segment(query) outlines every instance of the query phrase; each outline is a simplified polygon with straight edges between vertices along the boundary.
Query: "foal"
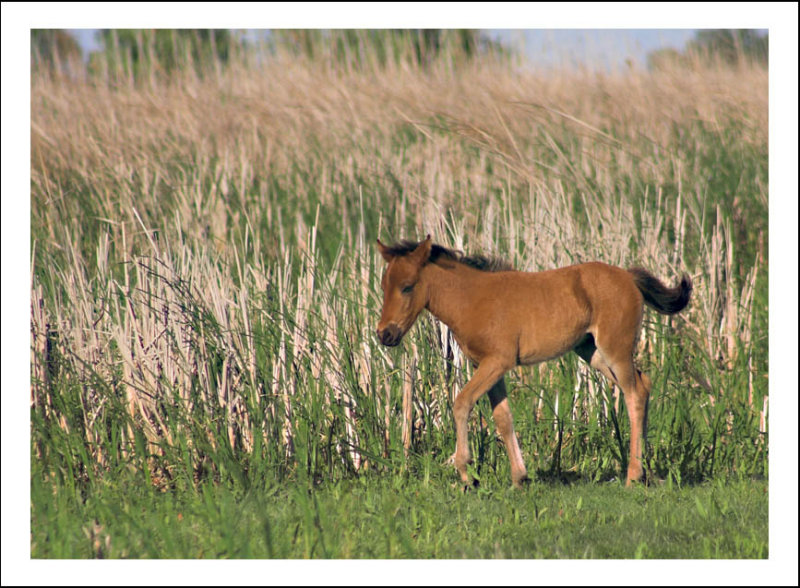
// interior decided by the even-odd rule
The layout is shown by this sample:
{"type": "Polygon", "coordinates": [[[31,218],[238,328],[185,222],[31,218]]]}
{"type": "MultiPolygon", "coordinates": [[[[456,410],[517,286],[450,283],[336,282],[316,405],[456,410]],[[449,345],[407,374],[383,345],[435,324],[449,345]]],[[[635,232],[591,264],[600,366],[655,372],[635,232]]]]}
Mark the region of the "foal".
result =
{"type": "Polygon", "coordinates": [[[626,270],[598,262],[533,273],[514,271],[508,265],[479,256],[469,257],[432,243],[430,236],[419,244],[406,241],[387,247],[378,240],[379,251],[388,264],[381,280],[384,298],[377,336],[383,345],[396,347],[424,308],[448,326],[462,351],[478,368],[455,399],[454,410],[457,437],[455,463],[463,483],[470,484],[466,465],[471,461],[468,440],[468,417],[477,400],[488,391],[494,419],[509,455],[513,485],[518,486],[529,480],[514,430],[505,390],[504,373],[518,365],[529,365],[558,357],[572,350],[622,389],[631,423],[630,457],[626,484],[643,478],[642,453],[651,380],[633,366],[633,352],[642,321],[644,303],[664,314],[676,314],[687,305],[693,285],[685,274],[678,285],[670,289],[643,268],[626,270]]]}

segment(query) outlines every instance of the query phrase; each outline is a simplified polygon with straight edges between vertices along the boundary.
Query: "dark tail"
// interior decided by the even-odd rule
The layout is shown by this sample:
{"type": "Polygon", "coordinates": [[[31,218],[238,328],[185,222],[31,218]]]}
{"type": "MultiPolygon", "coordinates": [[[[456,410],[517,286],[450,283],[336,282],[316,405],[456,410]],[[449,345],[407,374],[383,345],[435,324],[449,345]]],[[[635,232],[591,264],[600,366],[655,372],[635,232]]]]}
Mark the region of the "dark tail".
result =
{"type": "Polygon", "coordinates": [[[681,311],[687,306],[692,289],[692,284],[688,275],[684,274],[679,284],[670,289],[645,269],[636,267],[628,270],[632,275],[636,285],[642,293],[646,304],[663,314],[674,314],[681,311]]]}

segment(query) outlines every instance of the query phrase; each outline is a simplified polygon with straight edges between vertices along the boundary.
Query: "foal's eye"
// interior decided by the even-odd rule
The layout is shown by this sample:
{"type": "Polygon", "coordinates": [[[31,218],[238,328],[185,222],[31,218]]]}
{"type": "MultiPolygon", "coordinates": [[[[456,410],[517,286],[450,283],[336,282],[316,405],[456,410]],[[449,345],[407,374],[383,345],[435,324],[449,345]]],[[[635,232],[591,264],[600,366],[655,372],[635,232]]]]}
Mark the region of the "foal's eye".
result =
{"type": "Polygon", "coordinates": [[[412,284],[410,285],[408,285],[402,288],[401,292],[404,294],[408,294],[412,292],[413,291],[414,285],[412,284]]]}

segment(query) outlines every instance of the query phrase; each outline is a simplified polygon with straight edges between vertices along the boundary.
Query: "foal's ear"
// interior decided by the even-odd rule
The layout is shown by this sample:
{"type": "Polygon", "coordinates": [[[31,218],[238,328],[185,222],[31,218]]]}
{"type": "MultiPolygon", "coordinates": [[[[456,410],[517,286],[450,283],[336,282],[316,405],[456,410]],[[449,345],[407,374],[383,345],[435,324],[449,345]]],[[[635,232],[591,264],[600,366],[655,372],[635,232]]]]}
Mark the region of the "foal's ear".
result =
{"type": "Polygon", "coordinates": [[[430,256],[432,247],[432,243],[430,234],[428,234],[426,239],[419,244],[415,250],[411,254],[416,262],[421,266],[427,262],[430,256]]]}
{"type": "Polygon", "coordinates": [[[377,244],[379,251],[382,256],[387,263],[391,261],[394,257],[394,255],[388,247],[386,246],[378,239],[377,244]]]}

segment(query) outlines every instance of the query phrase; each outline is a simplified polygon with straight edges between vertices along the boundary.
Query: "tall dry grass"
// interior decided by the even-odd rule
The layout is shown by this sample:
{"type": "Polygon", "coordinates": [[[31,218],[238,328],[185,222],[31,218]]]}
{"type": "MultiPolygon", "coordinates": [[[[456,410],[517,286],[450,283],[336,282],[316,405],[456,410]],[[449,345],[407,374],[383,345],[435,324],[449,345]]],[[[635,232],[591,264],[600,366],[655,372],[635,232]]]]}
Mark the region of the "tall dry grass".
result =
{"type": "MultiPolygon", "coordinates": [[[[338,69],[329,62],[279,55],[262,63],[234,62],[208,76],[189,74],[140,81],[124,75],[69,80],[41,71],[32,76],[32,167],[31,396],[34,454],[47,463],[66,463],[89,478],[137,458],[162,480],[211,472],[243,476],[259,467],[321,475],[388,465],[405,449],[425,450],[449,441],[449,404],[470,371],[446,327],[426,317],[399,353],[380,348],[372,334],[379,309],[381,263],[373,240],[431,236],[445,245],[507,257],[517,268],[532,271],[596,259],[619,265],[643,265],[668,281],[686,270],[696,284],[690,309],[672,320],[648,314],[638,361],[654,375],[661,402],[654,411],[656,456],[666,461],[683,447],[698,462],[685,470],[707,476],[724,445],[732,472],[766,450],[747,448],[766,432],[766,347],[767,71],[755,68],[546,75],[492,62],[338,69]],[[699,439],[679,437],[686,422],[706,426],[699,439]],[[675,403],[688,406],[680,419],[668,416],[675,403]]],[[[619,433],[614,390],[572,360],[513,376],[532,432],[520,434],[538,440],[538,423],[559,431],[558,448],[598,468],[593,430],[613,448],[612,427],[619,433]]],[[[552,439],[530,452],[547,456],[552,439]]]]}

